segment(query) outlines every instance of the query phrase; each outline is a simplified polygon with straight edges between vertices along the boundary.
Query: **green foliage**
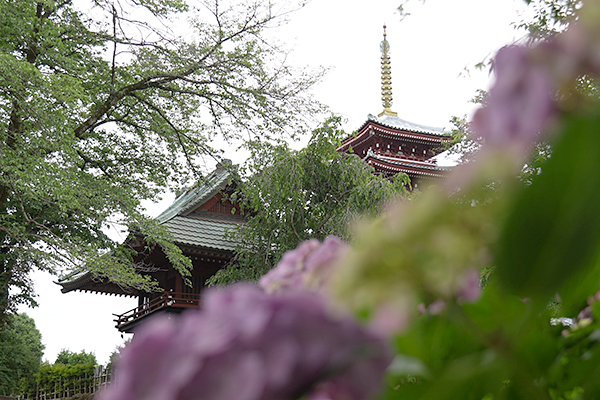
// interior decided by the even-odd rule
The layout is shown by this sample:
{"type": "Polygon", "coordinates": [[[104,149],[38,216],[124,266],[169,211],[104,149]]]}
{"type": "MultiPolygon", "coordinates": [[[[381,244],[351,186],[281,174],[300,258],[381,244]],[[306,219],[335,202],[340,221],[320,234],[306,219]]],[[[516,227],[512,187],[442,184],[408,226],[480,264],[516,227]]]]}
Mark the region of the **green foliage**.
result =
{"type": "Polygon", "coordinates": [[[552,156],[544,166],[542,174],[517,197],[514,211],[508,219],[504,228],[511,235],[504,234],[499,244],[503,250],[498,257],[498,277],[505,285],[516,293],[529,296],[539,295],[541,301],[547,302],[553,293],[558,292],[561,296],[567,312],[574,312],[571,296],[581,299],[581,295],[596,290],[600,280],[600,272],[594,272],[600,246],[600,210],[596,204],[600,194],[600,180],[597,174],[589,172],[599,169],[600,148],[595,127],[600,121],[600,115],[583,117],[579,116],[567,119],[561,140],[554,147],[552,156]],[[571,279],[575,279],[578,284],[565,291],[572,284],[571,279]],[[561,189],[556,191],[556,182],[562,182],[561,189]],[[536,229],[523,229],[535,225],[536,229]]]}
{"type": "Polygon", "coordinates": [[[140,201],[157,199],[166,188],[175,189],[201,178],[202,157],[219,154],[210,145],[217,135],[229,140],[244,137],[268,139],[304,125],[291,110],[308,113],[319,108],[303,93],[320,77],[320,73],[296,73],[281,62],[285,55],[266,41],[261,31],[278,24],[294,5],[265,2],[220,0],[198,2],[197,8],[189,8],[183,0],[104,1],[84,2],[49,0],[0,1],[0,315],[20,303],[35,304],[29,273],[34,268],[53,271],[60,267],[85,268],[118,284],[151,291],[155,287],[132,263],[131,250],[113,242],[103,231],[116,223],[144,236],[151,245],[162,246],[172,265],[184,275],[192,264],[172,242],[167,232],[145,215],[140,201]],[[172,27],[191,20],[185,39],[174,34],[172,27]],[[88,4],[91,10],[78,9],[88,4]]]}
{"type": "Polygon", "coordinates": [[[520,399],[580,399],[597,398],[599,388],[595,377],[598,371],[600,329],[597,322],[566,334],[560,334],[565,328],[549,326],[547,314],[541,314],[529,304],[516,296],[504,293],[494,286],[487,289],[479,303],[459,306],[453,305],[441,315],[422,315],[407,332],[397,338],[395,345],[400,356],[391,369],[387,389],[380,399],[418,398],[423,399],[520,399]],[[407,368],[406,358],[411,361],[407,368]]]}
{"type": "Polygon", "coordinates": [[[476,155],[477,151],[481,146],[481,139],[475,138],[473,132],[470,127],[470,124],[465,117],[460,118],[455,116],[451,118],[450,122],[453,127],[451,132],[452,140],[446,144],[446,149],[450,155],[458,155],[457,163],[461,164],[466,162],[473,161],[476,155]]]}
{"type": "MultiPolygon", "coordinates": [[[[94,376],[95,363],[88,362],[76,364],[64,364],[56,362],[52,365],[48,363],[42,363],[37,378],[37,386],[40,391],[53,392],[58,386],[62,389],[74,389],[81,385],[89,384],[93,382],[94,376]]],[[[29,393],[36,388],[29,388],[29,393]]]]}
{"type": "Polygon", "coordinates": [[[526,181],[501,169],[493,158],[479,161],[480,181],[459,198],[448,198],[438,192],[426,192],[408,208],[400,207],[364,231],[336,282],[338,294],[363,315],[370,315],[383,304],[406,312],[406,328],[393,339],[398,356],[390,369],[387,384],[379,399],[547,399],[558,400],[599,398],[600,390],[597,375],[600,371],[600,267],[600,217],[598,213],[600,182],[598,178],[600,103],[596,102],[592,108],[564,115],[558,140],[551,143],[553,155],[540,162],[541,173],[531,174],[526,181]],[[482,297],[474,303],[466,303],[452,295],[457,279],[465,268],[476,267],[488,273],[494,265],[493,277],[486,279],[482,297]],[[417,314],[418,303],[428,305],[439,299],[445,300],[445,309],[417,314]],[[550,325],[550,317],[575,317],[574,327],[550,325]],[[487,186],[488,178],[493,180],[496,189],[491,192],[480,188],[487,186]],[[590,309],[575,318],[590,303],[590,309]]]}
{"type": "Polygon", "coordinates": [[[23,313],[19,314],[10,314],[2,325],[0,331],[0,395],[8,396],[18,394],[26,387],[35,387],[35,377],[39,370],[44,347],[41,341],[41,334],[36,328],[34,320],[23,313]]]}
{"type": "Polygon", "coordinates": [[[355,154],[340,154],[335,150],[345,134],[339,129],[339,118],[331,118],[321,127],[313,131],[310,141],[306,147],[299,151],[291,150],[286,143],[277,145],[255,142],[251,148],[253,152],[244,172],[246,177],[240,184],[236,199],[241,201],[249,218],[248,222],[232,234],[241,244],[236,251],[235,265],[220,271],[209,280],[209,284],[225,284],[241,280],[255,280],[275,265],[286,251],[293,249],[301,242],[310,238],[322,240],[329,235],[336,235],[348,240],[352,240],[350,226],[361,215],[374,216],[385,203],[400,196],[407,196],[408,177],[401,173],[391,181],[375,175],[370,167],[355,154]]]}
{"type": "Polygon", "coordinates": [[[528,163],[525,164],[522,169],[520,174],[520,178],[524,183],[528,185],[532,183],[536,176],[542,173],[542,168],[547,161],[551,158],[552,154],[552,146],[546,142],[537,143],[533,152],[533,154],[528,163]]]}
{"type": "Polygon", "coordinates": [[[531,309],[517,297],[500,294],[493,286],[485,291],[484,296],[478,303],[463,306],[451,305],[447,311],[439,315],[425,315],[419,318],[407,333],[397,338],[396,347],[400,353],[413,357],[421,363],[416,382],[400,384],[403,374],[392,374],[390,383],[396,387],[381,397],[387,399],[409,398],[430,399],[452,398],[471,399],[514,399],[521,398],[538,399],[549,398],[543,377],[548,366],[552,363],[556,348],[547,318],[533,318],[531,309]]]}
{"type": "MultiPolygon", "coordinates": [[[[450,121],[452,128],[451,132],[452,140],[445,145],[449,154],[458,156],[457,161],[459,164],[475,160],[476,154],[482,144],[482,139],[476,136],[475,132],[471,129],[471,125],[466,116],[461,117],[453,116],[450,121]]],[[[469,102],[483,106],[487,104],[489,93],[483,89],[478,89],[474,97],[469,102]]],[[[480,68],[485,67],[482,61],[480,68]]]]}
{"type": "Polygon", "coordinates": [[[50,393],[56,391],[57,389],[64,390],[76,389],[93,383],[94,379],[94,374],[97,363],[95,355],[82,350],[79,354],[64,348],[58,355],[56,361],[52,364],[44,362],[40,365],[38,359],[38,368],[39,372],[35,375],[35,380],[29,382],[21,387],[21,394],[32,396],[35,395],[36,391],[50,393]]]}
{"type": "Polygon", "coordinates": [[[111,369],[116,363],[120,357],[122,352],[125,347],[131,343],[132,338],[128,338],[121,344],[116,346],[114,350],[111,354],[109,358],[108,364],[106,365],[106,369],[111,369]]]}
{"type": "Polygon", "coordinates": [[[336,290],[339,296],[359,312],[384,304],[396,309],[408,319],[415,313],[419,304],[431,304],[439,299],[450,301],[459,289],[464,276],[472,269],[480,270],[490,266],[492,245],[498,236],[498,218],[502,215],[505,205],[505,198],[499,197],[501,190],[490,191],[486,187],[461,198],[448,199],[448,194],[437,188],[431,188],[423,192],[417,200],[411,203],[397,205],[392,212],[382,215],[356,235],[355,252],[345,260],[344,266],[336,277],[336,290]]]}
{"type": "Polygon", "coordinates": [[[531,40],[538,40],[543,39],[563,30],[568,24],[572,20],[576,17],[576,11],[583,5],[583,0],[523,0],[533,8],[534,16],[530,21],[523,21],[516,25],[519,28],[523,28],[527,30],[531,40]]]}
{"type": "Polygon", "coordinates": [[[88,353],[84,350],[78,353],[75,353],[67,349],[62,349],[60,353],[58,354],[56,359],[55,364],[74,365],[81,364],[92,364],[96,365],[97,361],[95,355],[92,353],[88,353]]]}

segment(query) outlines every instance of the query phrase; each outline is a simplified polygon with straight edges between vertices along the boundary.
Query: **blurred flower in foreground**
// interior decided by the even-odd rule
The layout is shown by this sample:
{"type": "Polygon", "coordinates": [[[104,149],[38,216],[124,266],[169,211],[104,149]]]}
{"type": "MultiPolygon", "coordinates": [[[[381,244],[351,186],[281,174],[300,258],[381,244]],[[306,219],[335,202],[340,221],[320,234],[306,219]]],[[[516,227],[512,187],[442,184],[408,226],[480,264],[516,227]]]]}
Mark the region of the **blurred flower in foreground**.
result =
{"type": "Polygon", "coordinates": [[[282,295],[270,295],[253,286],[242,285],[220,290],[210,290],[205,297],[202,310],[189,312],[179,317],[164,317],[152,320],[140,328],[131,344],[125,349],[117,367],[117,383],[101,394],[100,400],[185,400],[189,399],[216,400],[269,400],[294,399],[310,393],[309,398],[351,400],[365,399],[374,394],[380,386],[383,373],[391,361],[391,354],[385,342],[349,318],[330,315],[321,297],[313,293],[289,293],[282,295]]]}
{"type": "Polygon", "coordinates": [[[334,236],[329,236],[321,244],[318,240],[314,239],[301,243],[296,249],[286,252],[277,266],[261,278],[259,285],[269,293],[298,289],[308,289],[318,291],[327,285],[337,264],[349,251],[349,247],[345,242],[334,236]]]}
{"type": "Polygon", "coordinates": [[[517,46],[508,46],[501,49],[495,58],[496,82],[489,93],[487,106],[478,110],[473,118],[472,124],[473,128],[484,140],[485,146],[500,147],[507,147],[515,151],[529,152],[531,145],[537,141],[538,135],[553,114],[555,89],[552,78],[545,66],[534,61],[531,50],[525,47],[517,46]]]}
{"type": "Polygon", "coordinates": [[[580,18],[570,24],[567,30],[537,44],[531,47],[514,45],[505,47],[499,50],[495,58],[496,82],[490,90],[487,104],[476,112],[472,121],[473,130],[485,140],[484,150],[497,149],[505,152],[505,156],[516,155],[518,162],[531,151],[533,144],[543,139],[554,116],[562,109],[580,108],[583,97],[578,94],[576,88],[580,77],[600,76],[600,27],[597,22],[597,18],[600,13],[600,0],[587,0],[578,14],[580,18]]]}
{"type": "Polygon", "coordinates": [[[510,45],[498,50],[494,63],[496,81],[489,91],[486,105],[476,111],[471,124],[475,135],[484,140],[476,161],[456,168],[445,186],[451,193],[460,188],[468,188],[481,184],[485,175],[487,181],[513,179],[531,154],[536,144],[546,140],[548,135],[556,130],[561,112],[584,109],[590,98],[579,90],[583,81],[600,77],[600,26],[597,22],[600,14],[600,0],[587,0],[578,12],[579,18],[571,23],[565,31],[531,46],[510,45]]]}
{"type": "Polygon", "coordinates": [[[457,293],[457,302],[474,302],[478,300],[481,295],[480,272],[475,269],[470,269],[465,273],[460,282],[457,293]]]}
{"type": "Polygon", "coordinates": [[[501,210],[500,202],[483,202],[475,207],[471,203],[450,199],[447,194],[433,188],[425,193],[416,201],[397,204],[376,223],[363,227],[352,250],[333,278],[333,290],[340,299],[355,310],[371,315],[371,322],[376,330],[384,333],[401,332],[418,313],[420,303],[427,311],[437,313],[442,311],[440,300],[449,303],[476,301],[479,296],[479,271],[492,261],[490,248],[497,236],[498,226],[492,222],[501,210]]]}
{"type": "MultiPolygon", "coordinates": [[[[565,320],[568,319],[572,321],[569,325],[573,331],[587,326],[594,321],[594,314],[593,307],[596,302],[600,301],[600,289],[596,293],[588,297],[587,302],[588,305],[582,310],[578,314],[576,318],[561,318],[565,320]]],[[[568,335],[569,331],[564,331],[563,334],[568,335]]],[[[560,320],[555,318],[554,320],[560,320]]]]}

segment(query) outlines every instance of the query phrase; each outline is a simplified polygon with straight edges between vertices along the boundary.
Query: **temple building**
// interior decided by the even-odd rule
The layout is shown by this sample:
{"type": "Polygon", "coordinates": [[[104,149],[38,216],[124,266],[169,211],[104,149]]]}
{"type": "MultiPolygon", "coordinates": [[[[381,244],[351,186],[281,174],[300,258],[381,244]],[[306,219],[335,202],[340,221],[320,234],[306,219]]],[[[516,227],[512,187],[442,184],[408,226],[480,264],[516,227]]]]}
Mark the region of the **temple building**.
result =
{"type": "Polygon", "coordinates": [[[104,279],[99,278],[87,271],[76,272],[61,278],[58,282],[63,293],[74,291],[92,292],[134,297],[138,297],[138,307],[119,315],[115,314],[116,327],[123,332],[132,332],[138,324],[151,315],[164,312],[178,313],[186,309],[199,307],[199,300],[205,281],[231,260],[237,243],[228,238],[227,231],[244,222],[237,206],[228,200],[227,194],[234,191],[231,182],[230,161],[225,160],[225,165],[220,165],[197,186],[178,196],[172,204],[157,217],[158,221],[170,231],[175,242],[185,255],[191,259],[193,266],[192,274],[190,278],[192,286],[186,285],[181,275],[173,268],[160,247],[156,246],[148,250],[143,238],[133,234],[124,242],[138,253],[133,262],[145,266],[143,274],[148,274],[155,279],[164,291],[158,292],[144,292],[134,289],[122,287],[104,279]]]}
{"type": "MultiPolygon", "coordinates": [[[[231,260],[237,243],[228,237],[227,232],[244,222],[239,206],[230,202],[228,195],[235,190],[231,178],[231,161],[225,160],[224,164],[219,166],[196,186],[177,197],[173,203],[157,217],[159,223],[166,227],[184,254],[192,260],[193,268],[190,279],[193,286],[186,285],[183,278],[171,265],[163,251],[157,246],[149,248],[142,237],[132,233],[125,243],[137,252],[133,262],[144,267],[141,272],[149,275],[165,290],[158,292],[145,292],[120,286],[105,279],[100,278],[85,270],[77,271],[58,280],[63,292],[80,291],[135,297],[139,300],[137,307],[122,314],[116,314],[116,327],[122,332],[131,332],[142,322],[152,315],[165,312],[178,313],[189,308],[200,307],[200,296],[204,288],[205,281],[231,260]]],[[[444,177],[450,169],[438,166],[433,158],[442,151],[451,138],[441,129],[414,124],[401,119],[391,110],[392,100],[390,49],[384,25],[384,38],[381,44],[382,86],[382,99],[384,110],[377,116],[369,115],[367,120],[356,133],[345,140],[337,151],[357,154],[377,172],[389,178],[401,171],[410,177],[412,188],[444,177]]]]}
{"type": "Polygon", "coordinates": [[[392,87],[390,46],[387,38],[386,27],[384,24],[384,36],[380,48],[382,53],[381,60],[382,102],[384,109],[378,116],[368,115],[367,121],[361,126],[355,134],[349,137],[338,147],[338,151],[356,154],[375,169],[376,173],[389,177],[401,172],[407,174],[411,180],[411,188],[416,188],[420,185],[437,180],[446,176],[450,168],[438,166],[434,157],[443,151],[452,138],[440,128],[436,128],[415,124],[402,119],[391,108],[393,100],[392,95],[392,87]]]}

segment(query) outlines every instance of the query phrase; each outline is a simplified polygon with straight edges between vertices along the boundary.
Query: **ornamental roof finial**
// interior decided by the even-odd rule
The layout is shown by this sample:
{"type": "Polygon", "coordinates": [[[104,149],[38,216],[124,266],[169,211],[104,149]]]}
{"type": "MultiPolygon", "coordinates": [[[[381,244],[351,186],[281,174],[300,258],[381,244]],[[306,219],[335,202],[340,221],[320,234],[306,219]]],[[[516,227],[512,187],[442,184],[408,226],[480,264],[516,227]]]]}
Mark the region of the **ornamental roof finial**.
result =
{"type": "Polygon", "coordinates": [[[393,102],[392,95],[391,65],[390,52],[390,46],[387,38],[386,25],[383,25],[384,30],[383,39],[380,46],[381,52],[381,70],[382,92],[382,102],[384,109],[382,113],[379,116],[386,114],[391,115],[398,115],[390,109],[393,102]]]}

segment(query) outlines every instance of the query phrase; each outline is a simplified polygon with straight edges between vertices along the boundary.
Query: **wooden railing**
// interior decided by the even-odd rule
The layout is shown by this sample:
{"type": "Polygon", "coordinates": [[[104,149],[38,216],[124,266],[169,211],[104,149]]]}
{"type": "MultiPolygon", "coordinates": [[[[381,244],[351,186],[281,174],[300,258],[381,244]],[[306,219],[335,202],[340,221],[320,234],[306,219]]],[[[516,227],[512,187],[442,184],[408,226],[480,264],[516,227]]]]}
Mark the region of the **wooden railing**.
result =
{"type": "Polygon", "coordinates": [[[417,155],[412,153],[401,151],[396,152],[388,150],[374,150],[375,154],[390,157],[398,158],[399,156],[404,159],[424,162],[428,162],[432,164],[436,164],[435,160],[429,160],[429,153],[427,156],[417,155]]]}
{"type": "Polygon", "coordinates": [[[115,320],[117,328],[120,328],[142,318],[147,316],[159,310],[167,308],[195,308],[199,307],[199,295],[192,293],[168,292],[163,292],[159,297],[155,298],[144,304],[122,314],[114,314],[116,318],[115,320]]]}

